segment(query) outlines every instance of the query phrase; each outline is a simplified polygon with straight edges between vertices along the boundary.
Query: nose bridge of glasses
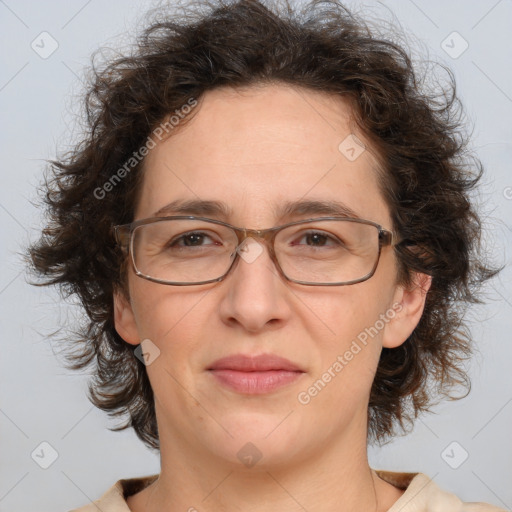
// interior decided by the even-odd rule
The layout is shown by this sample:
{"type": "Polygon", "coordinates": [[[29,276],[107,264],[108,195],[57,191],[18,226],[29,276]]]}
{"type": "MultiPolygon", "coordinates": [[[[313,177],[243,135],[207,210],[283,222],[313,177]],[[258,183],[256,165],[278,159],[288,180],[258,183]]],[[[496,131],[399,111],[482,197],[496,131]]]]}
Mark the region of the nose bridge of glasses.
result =
{"type": "Polygon", "coordinates": [[[237,239],[237,245],[232,256],[236,257],[239,256],[246,261],[252,263],[254,256],[263,252],[265,252],[263,248],[261,249],[248,245],[249,243],[248,239],[252,239],[256,244],[266,246],[270,258],[275,264],[277,263],[272,242],[275,236],[276,228],[262,229],[236,228],[234,229],[237,239]]]}
{"type": "Polygon", "coordinates": [[[245,228],[237,228],[235,230],[238,242],[238,246],[244,243],[248,238],[252,238],[258,241],[261,240],[267,244],[271,241],[274,236],[275,228],[263,229],[262,230],[245,228]]]}

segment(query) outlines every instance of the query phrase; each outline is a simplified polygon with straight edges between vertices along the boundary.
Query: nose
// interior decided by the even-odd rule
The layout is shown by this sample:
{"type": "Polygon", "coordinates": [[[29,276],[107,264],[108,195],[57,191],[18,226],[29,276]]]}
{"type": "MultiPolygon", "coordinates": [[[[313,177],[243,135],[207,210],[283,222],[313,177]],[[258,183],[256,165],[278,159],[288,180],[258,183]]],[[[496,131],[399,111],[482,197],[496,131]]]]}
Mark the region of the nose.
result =
{"type": "Polygon", "coordinates": [[[281,325],[289,318],[290,312],[287,296],[290,292],[272,260],[265,244],[252,238],[247,238],[237,249],[237,258],[231,271],[221,285],[226,289],[220,305],[220,312],[223,322],[231,326],[238,325],[250,332],[256,332],[281,325]]]}

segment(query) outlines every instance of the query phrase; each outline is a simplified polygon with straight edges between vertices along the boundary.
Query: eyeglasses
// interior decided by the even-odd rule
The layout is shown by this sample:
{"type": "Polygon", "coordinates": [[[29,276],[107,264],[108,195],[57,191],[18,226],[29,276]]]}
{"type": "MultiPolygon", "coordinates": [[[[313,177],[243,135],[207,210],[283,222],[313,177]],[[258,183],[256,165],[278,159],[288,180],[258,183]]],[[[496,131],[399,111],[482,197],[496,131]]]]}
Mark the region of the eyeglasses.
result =
{"type": "Polygon", "coordinates": [[[375,273],[383,246],[394,245],[392,233],[373,221],[341,217],[326,217],[302,220],[263,230],[256,230],[239,228],[218,220],[191,216],[174,216],[143,219],[128,224],[113,226],[114,235],[117,243],[126,254],[130,254],[135,273],[142,278],[162,284],[181,286],[204,284],[221,281],[226,277],[233,267],[238,254],[249,264],[263,252],[263,246],[256,241],[261,239],[268,248],[270,256],[278,271],[286,280],[304,285],[335,286],[355,284],[369,279],[375,273]]]}

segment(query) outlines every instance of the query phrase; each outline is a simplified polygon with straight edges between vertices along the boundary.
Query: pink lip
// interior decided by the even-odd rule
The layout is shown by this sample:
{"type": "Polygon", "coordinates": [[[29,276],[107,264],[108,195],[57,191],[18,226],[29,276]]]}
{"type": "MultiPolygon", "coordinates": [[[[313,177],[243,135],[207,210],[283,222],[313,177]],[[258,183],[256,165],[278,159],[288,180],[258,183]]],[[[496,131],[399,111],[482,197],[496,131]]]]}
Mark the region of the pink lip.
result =
{"type": "Polygon", "coordinates": [[[248,394],[262,394],[270,392],[288,384],[299,378],[305,372],[296,365],[288,360],[278,356],[265,354],[253,357],[242,355],[241,354],[220,359],[215,362],[208,369],[218,380],[222,384],[238,392],[248,394]]]}

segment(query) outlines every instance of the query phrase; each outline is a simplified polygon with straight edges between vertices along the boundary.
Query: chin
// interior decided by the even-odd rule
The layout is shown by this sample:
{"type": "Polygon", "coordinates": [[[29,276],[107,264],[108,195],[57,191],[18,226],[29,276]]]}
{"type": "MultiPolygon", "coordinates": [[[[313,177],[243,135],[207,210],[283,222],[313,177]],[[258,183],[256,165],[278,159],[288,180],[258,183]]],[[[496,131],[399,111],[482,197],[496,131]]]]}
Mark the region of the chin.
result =
{"type": "Polygon", "coordinates": [[[297,422],[292,420],[293,408],[291,407],[279,414],[262,414],[242,412],[217,419],[223,428],[216,429],[214,439],[210,438],[211,444],[211,451],[221,458],[238,467],[252,468],[256,466],[260,469],[274,467],[288,463],[295,454],[303,452],[306,447],[299,446],[304,439],[303,430],[297,422]]]}

